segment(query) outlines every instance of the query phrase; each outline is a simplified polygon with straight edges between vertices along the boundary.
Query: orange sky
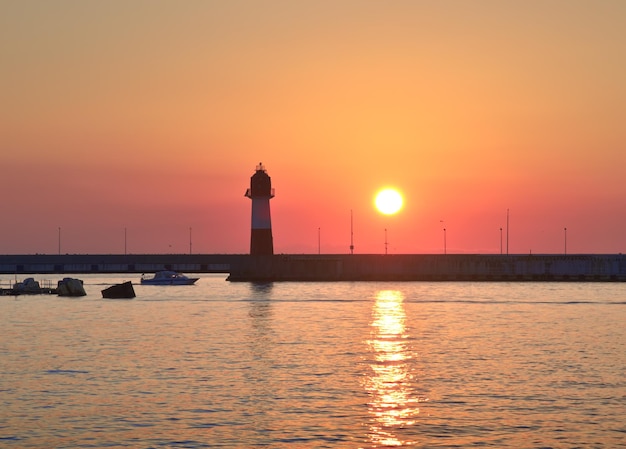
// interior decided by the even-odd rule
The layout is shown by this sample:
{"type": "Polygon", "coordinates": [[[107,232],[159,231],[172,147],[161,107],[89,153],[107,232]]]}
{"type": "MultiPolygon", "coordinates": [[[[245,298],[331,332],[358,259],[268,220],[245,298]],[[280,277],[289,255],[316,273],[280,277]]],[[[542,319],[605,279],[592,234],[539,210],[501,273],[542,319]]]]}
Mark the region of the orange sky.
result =
{"type": "Polygon", "coordinates": [[[106,1],[1,1],[0,21],[0,132],[2,212],[0,223],[0,253],[57,253],[60,227],[63,253],[123,253],[125,228],[128,253],[189,253],[190,227],[194,253],[246,253],[249,248],[251,203],[244,195],[257,162],[264,162],[277,193],[271,204],[275,253],[318,253],[318,230],[323,253],[348,253],[350,243],[350,215],[353,211],[355,253],[383,253],[386,228],[389,253],[442,253],[445,226],[448,253],[500,253],[500,228],[506,226],[506,210],[510,209],[509,253],[561,253],[567,226],[567,253],[613,253],[626,251],[626,124],[626,1],[547,1],[543,2],[459,1],[268,1],[106,1]],[[384,216],[374,211],[373,198],[378,188],[393,184],[405,194],[405,207],[398,215],[384,216]]]}

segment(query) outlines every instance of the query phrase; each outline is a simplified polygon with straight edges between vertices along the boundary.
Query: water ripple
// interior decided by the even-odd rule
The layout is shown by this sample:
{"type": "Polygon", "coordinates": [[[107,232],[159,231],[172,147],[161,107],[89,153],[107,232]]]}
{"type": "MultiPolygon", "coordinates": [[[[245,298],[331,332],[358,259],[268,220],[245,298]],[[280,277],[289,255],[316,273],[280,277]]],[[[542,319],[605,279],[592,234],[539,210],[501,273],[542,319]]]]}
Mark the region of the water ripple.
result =
{"type": "Polygon", "coordinates": [[[53,297],[0,301],[0,325],[4,332],[0,344],[0,446],[11,448],[167,448],[374,448],[398,446],[431,447],[559,448],[623,446],[626,384],[623,374],[626,309],[606,306],[625,304],[625,285],[464,284],[442,283],[278,283],[261,287],[225,283],[223,277],[204,276],[194,288],[149,289],[136,286],[137,301],[103,302],[96,284],[112,284],[118,279],[96,274],[86,281],[88,295],[79,301],[53,297]]]}

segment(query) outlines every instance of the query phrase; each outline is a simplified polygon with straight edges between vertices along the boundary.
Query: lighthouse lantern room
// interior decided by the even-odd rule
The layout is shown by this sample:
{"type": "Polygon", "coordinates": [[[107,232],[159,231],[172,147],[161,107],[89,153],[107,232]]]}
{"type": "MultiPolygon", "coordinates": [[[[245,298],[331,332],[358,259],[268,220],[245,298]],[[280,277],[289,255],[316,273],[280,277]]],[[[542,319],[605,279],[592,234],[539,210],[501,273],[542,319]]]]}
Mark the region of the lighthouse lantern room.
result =
{"type": "Polygon", "coordinates": [[[271,179],[267,174],[266,170],[262,163],[259,163],[254,174],[251,178],[250,187],[244,195],[252,200],[252,217],[251,230],[250,255],[273,255],[273,243],[269,200],[274,197],[274,190],[271,186],[271,179]]]}

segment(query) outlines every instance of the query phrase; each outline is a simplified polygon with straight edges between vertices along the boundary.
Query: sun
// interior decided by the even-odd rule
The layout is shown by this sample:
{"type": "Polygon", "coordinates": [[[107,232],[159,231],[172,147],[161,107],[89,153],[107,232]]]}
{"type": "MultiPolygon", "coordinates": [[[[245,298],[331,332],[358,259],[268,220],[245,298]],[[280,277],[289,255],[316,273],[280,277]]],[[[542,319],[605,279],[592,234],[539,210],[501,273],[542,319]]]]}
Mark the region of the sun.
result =
{"type": "Polygon", "coordinates": [[[378,210],[383,214],[387,215],[391,215],[396,213],[402,208],[403,204],[403,198],[399,191],[393,188],[385,188],[377,193],[375,200],[375,205],[378,210]]]}

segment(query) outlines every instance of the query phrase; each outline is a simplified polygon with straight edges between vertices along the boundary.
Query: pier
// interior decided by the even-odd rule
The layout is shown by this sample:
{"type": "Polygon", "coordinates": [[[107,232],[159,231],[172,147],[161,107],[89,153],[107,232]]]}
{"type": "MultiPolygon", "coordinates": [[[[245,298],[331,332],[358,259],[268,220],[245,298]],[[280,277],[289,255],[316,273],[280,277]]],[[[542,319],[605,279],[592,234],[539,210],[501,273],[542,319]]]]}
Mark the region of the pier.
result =
{"type": "Polygon", "coordinates": [[[232,265],[245,255],[206,255],[158,254],[130,254],[126,255],[104,254],[97,255],[77,254],[54,255],[46,254],[36,254],[34,255],[0,255],[0,274],[52,274],[93,273],[148,273],[163,270],[170,270],[182,272],[205,273],[229,273],[232,265]]]}
{"type": "Polygon", "coordinates": [[[363,254],[318,255],[304,254],[257,255],[226,254],[145,254],[141,255],[0,255],[0,273],[15,275],[40,274],[147,273],[163,270],[172,270],[187,273],[228,273],[228,280],[235,282],[325,281],[503,281],[626,282],[626,259],[622,254],[524,255],[403,254],[393,255],[363,254]]]}

